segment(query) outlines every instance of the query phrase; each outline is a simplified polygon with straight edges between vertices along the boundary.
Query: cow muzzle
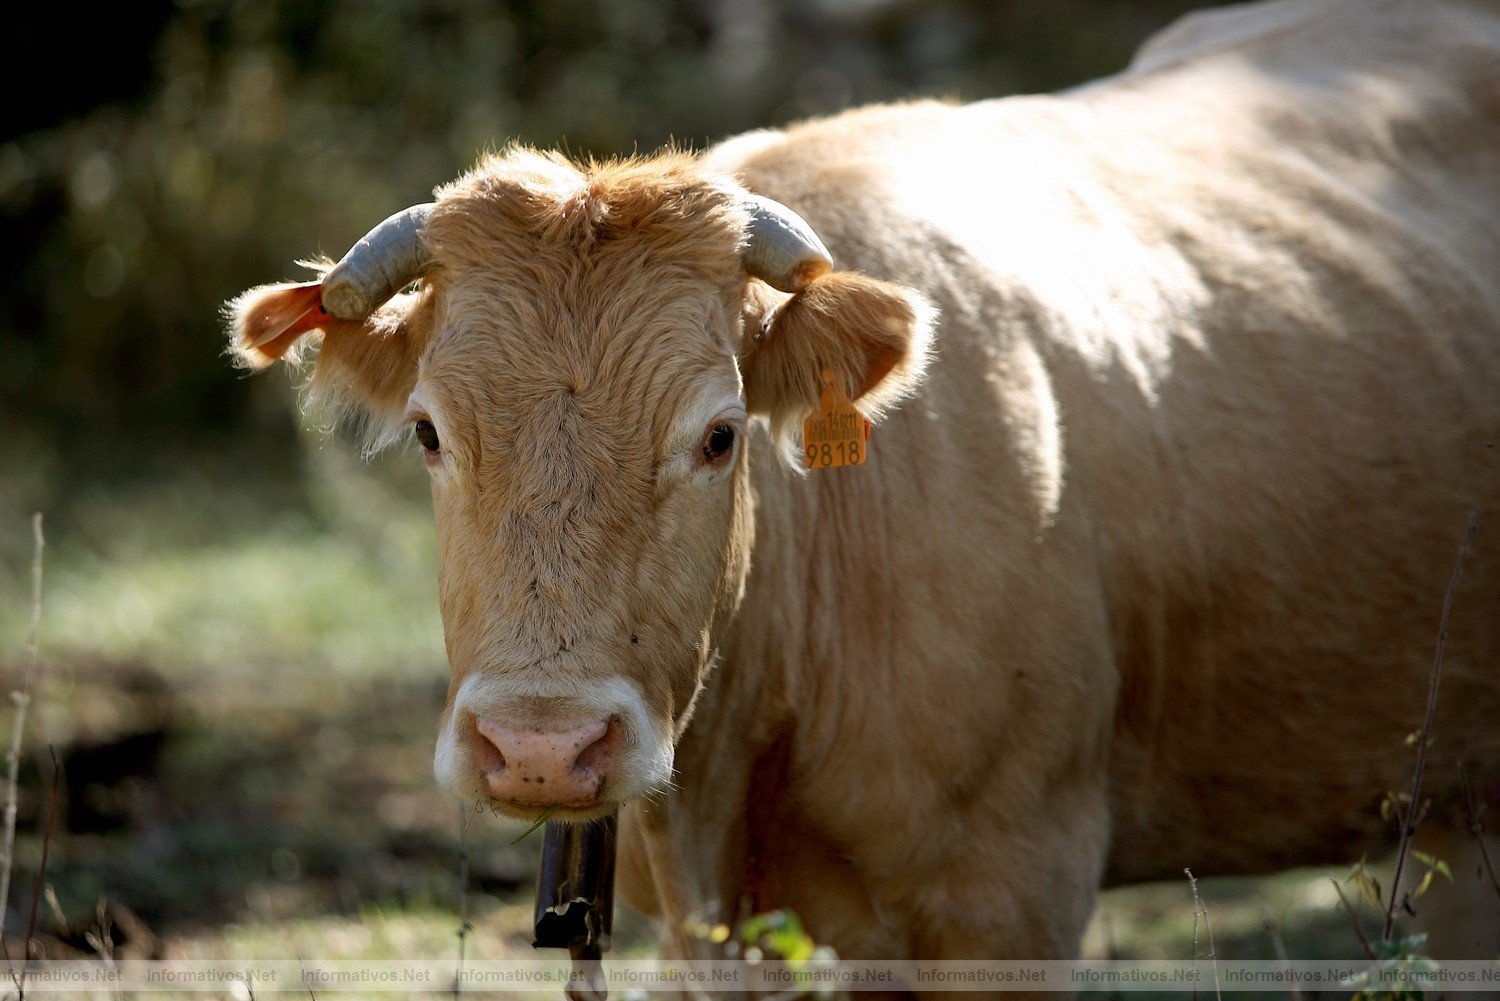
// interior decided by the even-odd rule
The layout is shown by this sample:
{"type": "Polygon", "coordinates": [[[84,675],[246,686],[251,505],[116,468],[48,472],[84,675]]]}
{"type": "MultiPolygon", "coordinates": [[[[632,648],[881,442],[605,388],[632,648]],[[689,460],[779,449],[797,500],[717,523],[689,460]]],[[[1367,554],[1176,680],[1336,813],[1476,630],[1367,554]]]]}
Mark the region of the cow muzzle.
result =
{"type": "Polygon", "coordinates": [[[576,691],[539,694],[520,675],[473,676],[457,690],[436,742],[435,773],[441,783],[458,795],[488,800],[497,810],[527,819],[541,809],[552,809],[557,819],[580,820],[603,815],[625,801],[648,793],[670,781],[674,756],[670,721],[651,711],[638,684],[617,676],[597,679],[576,691]]]}
{"type": "Polygon", "coordinates": [[[564,729],[510,726],[496,720],[476,718],[471,739],[471,758],[482,773],[486,792],[491,798],[519,807],[586,809],[597,805],[605,782],[616,769],[627,742],[627,730],[618,716],[564,729]]]}

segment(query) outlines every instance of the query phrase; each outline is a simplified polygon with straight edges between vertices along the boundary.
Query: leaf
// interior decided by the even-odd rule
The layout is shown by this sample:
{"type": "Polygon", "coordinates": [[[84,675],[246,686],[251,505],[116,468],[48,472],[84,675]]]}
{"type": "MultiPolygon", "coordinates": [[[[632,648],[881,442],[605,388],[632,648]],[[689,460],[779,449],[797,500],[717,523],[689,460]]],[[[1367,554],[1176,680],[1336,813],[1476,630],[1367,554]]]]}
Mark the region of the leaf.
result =
{"type": "Polygon", "coordinates": [[[1374,876],[1365,871],[1361,871],[1357,886],[1365,900],[1374,908],[1381,908],[1383,899],[1382,888],[1378,879],[1374,876]]]}
{"type": "Polygon", "coordinates": [[[1420,897],[1429,889],[1433,879],[1434,869],[1428,869],[1411,895],[1414,899],[1420,897]]]}
{"type": "Polygon", "coordinates": [[[766,953],[785,961],[795,969],[812,956],[817,944],[802,926],[800,920],[794,912],[784,909],[755,915],[745,921],[741,928],[741,936],[744,941],[761,945],[766,953]]]}
{"type": "Polygon", "coordinates": [[[1411,849],[1411,855],[1427,866],[1429,871],[1441,875],[1452,882],[1453,878],[1449,865],[1443,860],[1431,854],[1414,849],[1411,849]]]}
{"type": "Polygon", "coordinates": [[[511,842],[512,846],[518,844],[545,824],[552,814],[559,808],[555,806],[549,806],[540,812],[530,827],[511,842]]]}
{"type": "Polygon", "coordinates": [[[1394,944],[1401,954],[1414,955],[1420,952],[1425,945],[1429,933],[1423,932],[1397,938],[1394,944]]]}

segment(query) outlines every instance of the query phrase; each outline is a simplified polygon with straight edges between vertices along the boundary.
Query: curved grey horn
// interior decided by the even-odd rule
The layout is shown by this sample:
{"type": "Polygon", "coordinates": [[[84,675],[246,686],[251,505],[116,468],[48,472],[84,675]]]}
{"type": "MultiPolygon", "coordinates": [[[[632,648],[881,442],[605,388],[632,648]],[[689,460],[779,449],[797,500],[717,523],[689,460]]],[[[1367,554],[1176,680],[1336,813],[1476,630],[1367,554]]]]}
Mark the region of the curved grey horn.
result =
{"type": "Polygon", "coordinates": [[[751,218],[747,242],[742,255],[744,266],[748,273],[785,292],[798,292],[814,279],[832,270],[832,257],[807,222],[784,205],[763,196],[748,195],[745,202],[751,218]]]}
{"type": "Polygon", "coordinates": [[[421,234],[435,205],[428,203],[410,207],[387,218],[358,241],[322,280],[322,307],[341,320],[361,320],[366,318],[403,288],[422,275],[432,263],[423,243],[421,234]]]}

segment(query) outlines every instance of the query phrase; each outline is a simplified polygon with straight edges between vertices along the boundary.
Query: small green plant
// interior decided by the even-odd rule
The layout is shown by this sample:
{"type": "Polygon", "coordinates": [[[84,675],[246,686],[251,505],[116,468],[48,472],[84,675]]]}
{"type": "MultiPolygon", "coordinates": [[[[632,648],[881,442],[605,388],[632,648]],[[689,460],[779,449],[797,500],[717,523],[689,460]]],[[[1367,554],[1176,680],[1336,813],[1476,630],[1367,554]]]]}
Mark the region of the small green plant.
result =
{"type": "Polygon", "coordinates": [[[832,985],[817,978],[816,971],[830,967],[837,963],[837,954],[831,947],[819,944],[805,928],[795,910],[783,908],[753,915],[745,919],[734,929],[723,923],[710,924],[700,920],[688,922],[684,930],[692,937],[719,947],[725,957],[742,959],[749,964],[772,963],[783,965],[792,976],[777,997],[830,997],[835,992],[832,985]]]}
{"type": "Polygon", "coordinates": [[[1422,795],[1427,755],[1436,742],[1431,732],[1442,676],[1444,646],[1452,604],[1477,525],[1478,510],[1474,508],[1470,515],[1443,603],[1422,726],[1404,736],[1404,745],[1416,750],[1409,792],[1388,791],[1379,805],[1382,819],[1395,821],[1398,832],[1398,845],[1390,887],[1384,889],[1363,858],[1351,868],[1345,880],[1371,908],[1385,912],[1381,935],[1372,942],[1340,888],[1339,896],[1352,926],[1373,966],[1350,980],[1348,986],[1360,988],[1355,996],[1362,1001],[1419,999],[1425,995],[1422,986],[1439,967],[1425,952],[1426,934],[1396,936],[1395,929],[1399,912],[1416,913],[1412,903],[1429,891],[1437,875],[1452,881],[1452,871],[1445,861],[1413,848],[1411,841],[1432,803],[1422,795]],[[1426,867],[1412,889],[1403,891],[1407,867],[1411,861],[1426,867]]]}
{"type": "Polygon", "coordinates": [[[1417,934],[1381,941],[1374,946],[1376,965],[1345,982],[1346,986],[1358,988],[1354,998],[1358,1001],[1420,1001],[1424,996],[1423,983],[1430,983],[1439,965],[1424,953],[1426,934],[1417,934]]]}
{"type": "Polygon", "coordinates": [[[517,845],[546,824],[547,820],[557,811],[557,806],[549,806],[540,811],[530,826],[510,843],[513,845],[517,845]]]}
{"type": "MultiPolygon", "coordinates": [[[[1361,898],[1373,908],[1384,909],[1387,905],[1384,889],[1379,879],[1371,869],[1366,858],[1362,857],[1360,861],[1354,864],[1345,878],[1345,883],[1353,888],[1361,898]]],[[[1453,879],[1451,869],[1447,862],[1428,853],[1412,849],[1410,853],[1411,857],[1424,866],[1425,870],[1414,888],[1404,895],[1403,902],[1408,905],[1423,896],[1431,887],[1435,877],[1441,876],[1452,883],[1453,879]]]]}
{"type": "Polygon", "coordinates": [[[814,939],[804,928],[797,914],[789,909],[779,909],[750,917],[741,924],[737,937],[744,947],[744,957],[751,962],[764,958],[783,961],[795,970],[816,959],[832,957],[832,950],[819,946],[814,939]]]}

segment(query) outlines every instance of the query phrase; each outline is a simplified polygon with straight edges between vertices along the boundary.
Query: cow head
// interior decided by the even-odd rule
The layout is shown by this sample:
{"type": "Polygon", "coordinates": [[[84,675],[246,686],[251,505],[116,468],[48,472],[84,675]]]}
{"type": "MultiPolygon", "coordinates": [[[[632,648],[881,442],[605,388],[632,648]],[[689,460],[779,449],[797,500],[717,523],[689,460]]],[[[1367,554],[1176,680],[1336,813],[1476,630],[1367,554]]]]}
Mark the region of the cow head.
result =
{"type": "Polygon", "coordinates": [[[312,389],[362,411],[377,442],[410,428],[430,475],[439,541],[440,601],[452,677],[436,749],[436,775],[449,788],[523,817],[549,806],[563,819],[586,819],[670,782],[674,752],[723,628],[744,589],[752,541],[748,423],[764,417],[785,447],[831,377],[870,415],[902,396],[921,374],[928,335],[928,310],[914,291],[834,270],[827,252],[805,222],[783,206],[754,196],[685,153],[582,166],[557,156],[510,149],[437,192],[435,203],[406,210],[375,229],[318,282],[255,288],[231,303],[231,352],[252,369],[295,357],[301,340],[321,336],[312,389]]]}

